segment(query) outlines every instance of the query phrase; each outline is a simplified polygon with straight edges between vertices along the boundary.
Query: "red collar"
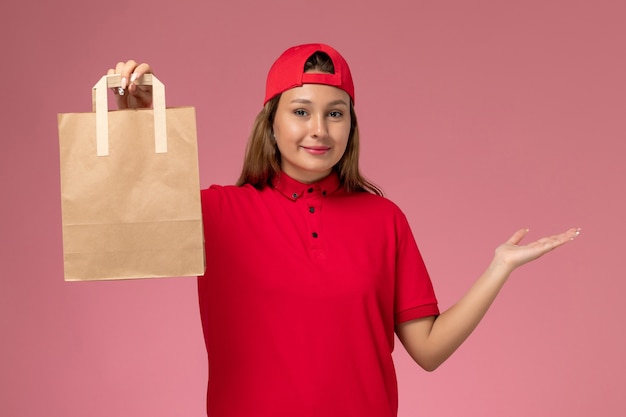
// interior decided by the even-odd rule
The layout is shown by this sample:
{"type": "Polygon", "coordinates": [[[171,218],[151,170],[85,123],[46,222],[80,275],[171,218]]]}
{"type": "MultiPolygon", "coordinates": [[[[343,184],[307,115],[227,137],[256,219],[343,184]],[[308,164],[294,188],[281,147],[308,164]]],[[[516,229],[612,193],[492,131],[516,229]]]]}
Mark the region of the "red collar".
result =
{"type": "Polygon", "coordinates": [[[272,181],[272,187],[289,199],[295,201],[306,193],[310,194],[316,192],[324,196],[330,195],[338,191],[341,187],[337,173],[333,171],[328,176],[314,183],[308,184],[300,182],[281,172],[272,181]]]}

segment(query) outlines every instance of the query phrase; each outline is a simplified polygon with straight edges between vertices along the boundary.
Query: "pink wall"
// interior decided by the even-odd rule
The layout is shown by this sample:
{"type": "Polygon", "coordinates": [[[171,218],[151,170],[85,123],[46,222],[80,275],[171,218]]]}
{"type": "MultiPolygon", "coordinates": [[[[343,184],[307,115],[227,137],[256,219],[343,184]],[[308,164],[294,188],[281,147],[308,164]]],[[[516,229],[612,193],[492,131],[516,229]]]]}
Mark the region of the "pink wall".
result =
{"type": "Polygon", "coordinates": [[[262,100],[265,72],[277,54],[292,44],[321,40],[339,48],[351,64],[357,86],[357,108],[363,133],[363,171],[405,210],[428,264],[443,308],[449,308],[487,264],[494,248],[518,227],[530,227],[533,238],[574,226],[584,227],[578,241],[516,272],[476,334],[445,364],[432,375],[419,370],[400,348],[396,353],[401,397],[400,416],[623,416],[623,394],[626,387],[624,275],[626,117],[626,4],[622,1],[410,1],[208,1],[179,0],[165,5],[146,0],[104,2],[39,0],[3,4],[0,16],[2,47],[2,146],[0,172],[3,201],[0,205],[0,416],[191,416],[203,416],[206,366],[192,278],[96,283],[63,283],[56,121],[57,112],[89,111],[91,87],[115,60],[130,58],[151,62],[168,88],[168,105],[196,105],[199,116],[202,185],[233,182],[238,173],[247,132],[262,100]]]}

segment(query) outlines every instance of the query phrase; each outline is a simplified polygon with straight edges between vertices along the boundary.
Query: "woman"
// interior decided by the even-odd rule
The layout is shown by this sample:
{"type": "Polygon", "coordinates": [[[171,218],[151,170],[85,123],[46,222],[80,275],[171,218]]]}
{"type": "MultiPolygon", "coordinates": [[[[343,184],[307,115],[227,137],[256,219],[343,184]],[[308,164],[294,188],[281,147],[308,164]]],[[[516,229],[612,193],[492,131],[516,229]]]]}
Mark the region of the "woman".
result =
{"type": "MultiPolygon", "coordinates": [[[[452,308],[440,314],[432,285],[405,216],[377,187],[363,178],[358,167],[359,137],[354,105],[354,88],[348,64],[336,50],[324,44],[309,44],[290,48],[277,59],[268,74],[264,107],[256,119],[246,150],[243,169],[236,186],[214,186],[202,191],[203,215],[205,225],[207,272],[198,282],[201,315],[209,361],[207,409],[210,416],[317,416],[394,417],[397,413],[397,389],[391,354],[395,333],[414,360],[425,370],[434,370],[462,344],[479,322],[514,269],[573,239],[580,231],[575,229],[525,245],[519,245],[528,230],[520,230],[496,249],[492,263],[472,287],[452,308]]],[[[118,103],[120,108],[150,107],[151,92],[132,82],[152,68],[128,60],[108,72],[122,74],[124,88],[118,91],[118,103]]]]}

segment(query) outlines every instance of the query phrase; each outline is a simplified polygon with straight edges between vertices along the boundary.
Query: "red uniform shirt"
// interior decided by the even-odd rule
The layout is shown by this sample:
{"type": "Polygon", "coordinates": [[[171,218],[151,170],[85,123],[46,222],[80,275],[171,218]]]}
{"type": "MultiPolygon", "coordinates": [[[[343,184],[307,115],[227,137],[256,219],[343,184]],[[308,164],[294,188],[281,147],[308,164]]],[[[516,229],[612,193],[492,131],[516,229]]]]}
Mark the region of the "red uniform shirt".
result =
{"type": "Polygon", "coordinates": [[[392,357],[395,323],[438,314],[437,303],[429,277],[404,214],[387,199],[366,192],[348,193],[341,187],[335,173],[312,185],[300,183],[282,174],[273,186],[258,190],[250,186],[213,186],[201,192],[205,227],[207,272],[199,281],[200,309],[209,362],[208,415],[212,417],[308,417],[392,417],[397,415],[397,389],[392,357]]]}

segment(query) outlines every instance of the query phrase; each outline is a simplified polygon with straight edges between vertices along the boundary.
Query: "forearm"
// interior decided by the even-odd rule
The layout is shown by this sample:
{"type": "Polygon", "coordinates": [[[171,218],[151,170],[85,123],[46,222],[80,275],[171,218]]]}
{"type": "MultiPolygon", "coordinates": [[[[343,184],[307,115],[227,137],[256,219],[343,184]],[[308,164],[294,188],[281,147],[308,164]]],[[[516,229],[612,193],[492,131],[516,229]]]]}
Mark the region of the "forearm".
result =
{"type": "Polygon", "coordinates": [[[468,337],[478,325],[499,293],[502,287],[513,270],[494,259],[486,270],[459,301],[435,319],[426,340],[425,351],[430,359],[432,366],[437,367],[447,359],[468,337]]]}
{"type": "Polygon", "coordinates": [[[519,243],[528,232],[528,229],[520,229],[506,242],[497,248],[494,259],[486,270],[463,297],[456,304],[436,318],[428,317],[397,325],[396,329],[398,336],[409,353],[419,365],[428,370],[434,370],[450,356],[467,338],[480,322],[514,269],[537,258],[575,238],[580,233],[580,229],[573,228],[563,233],[543,238],[520,247],[519,243]]]}
{"type": "Polygon", "coordinates": [[[435,318],[428,318],[402,324],[398,327],[398,335],[408,352],[420,366],[429,371],[434,370],[446,360],[468,337],[481,321],[513,270],[495,258],[486,270],[458,302],[435,318]]]}

